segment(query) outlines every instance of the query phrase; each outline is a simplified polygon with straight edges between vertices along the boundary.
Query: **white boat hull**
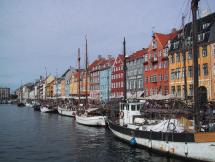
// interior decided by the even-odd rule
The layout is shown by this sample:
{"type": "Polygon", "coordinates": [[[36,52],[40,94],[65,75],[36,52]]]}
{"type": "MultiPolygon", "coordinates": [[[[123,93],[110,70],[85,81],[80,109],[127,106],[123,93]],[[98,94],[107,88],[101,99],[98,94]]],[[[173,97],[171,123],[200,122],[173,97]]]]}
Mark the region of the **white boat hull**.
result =
{"type": "Polygon", "coordinates": [[[40,110],[41,112],[46,113],[50,113],[56,111],[54,109],[50,109],[46,107],[41,107],[40,110]]]}
{"type": "Polygon", "coordinates": [[[62,115],[71,117],[75,117],[76,113],[76,110],[72,110],[58,107],[58,113],[62,115]]]}
{"type": "MultiPolygon", "coordinates": [[[[215,142],[175,142],[169,141],[151,140],[146,138],[142,138],[136,137],[135,138],[137,145],[143,146],[150,149],[156,150],[161,152],[170,154],[190,159],[194,159],[203,161],[207,161],[214,162],[215,160],[215,142]]],[[[125,134],[119,131],[117,131],[113,129],[109,126],[110,129],[114,135],[121,139],[126,140],[124,141],[130,142],[133,137],[133,136],[125,134]]]]}
{"type": "Polygon", "coordinates": [[[76,122],[83,125],[92,126],[105,126],[106,124],[106,120],[105,122],[106,117],[104,116],[94,116],[90,117],[86,116],[83,115],[83,116],[76,115],[76,122]]]}

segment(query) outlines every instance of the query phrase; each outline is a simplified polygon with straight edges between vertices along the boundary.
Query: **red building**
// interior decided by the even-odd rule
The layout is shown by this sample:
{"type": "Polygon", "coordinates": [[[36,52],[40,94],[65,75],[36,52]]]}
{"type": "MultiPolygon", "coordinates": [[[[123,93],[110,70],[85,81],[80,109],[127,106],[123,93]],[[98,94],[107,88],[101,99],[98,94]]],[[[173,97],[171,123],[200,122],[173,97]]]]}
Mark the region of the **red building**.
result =
{"type": "Polygon", "coordinates": [[[168,49],[169,40],[175,37],[177,33],[173,32],[175,33],[166,34],[154,33],[152,37],[152,40],[148,49],[148,54],[147,52],[144,56],[144,82],[145,96],[153,95],[154,94],[158,94],[167,95],[169,92],[169,88],[168,81],[169,83],[168,68],[168,49]]]}
{"type": "Polygon", "coordinates": [[[93,63],[89,65],[88,69],[90,74],[90,98],[95,100],[99,100],[100,98],[100,69],[102,68],[101,64],[102,65],[105,60],[105,59],[100,56],[93,62],[93,63]]]}
{"type": "Polygon", "coordinates": [[[122,98],[123,96],[124,79],[124,75],[123,66],[124,56],[120,54],[116,57],[112,67],[111,82],[111,98],[122,98]]]}

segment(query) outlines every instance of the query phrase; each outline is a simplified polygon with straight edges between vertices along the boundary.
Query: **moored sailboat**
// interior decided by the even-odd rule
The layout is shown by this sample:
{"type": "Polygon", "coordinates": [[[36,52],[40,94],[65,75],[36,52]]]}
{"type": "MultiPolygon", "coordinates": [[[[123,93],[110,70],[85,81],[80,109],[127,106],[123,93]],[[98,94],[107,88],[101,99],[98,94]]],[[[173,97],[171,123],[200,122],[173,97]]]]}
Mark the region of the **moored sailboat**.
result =
{"type": "Polygon", "coordinates": [[[76,122],[83,125],[90,126],[105,126],[106,124],[106,116],[103,115],[99,113],[97,113],[98,108],[89,108],[88,97],[88,65],[87,42],[87,38],[86,40],[86,52],[85,50],[86,58],[86,64],[85,62],[86,68],[86,75],[85,82],[86,80],[85,87],[85,106],[84,104],[81,108],[80,105],[80,50],[77,51],[79,51],[78,54],[79,78],[79,91],[78,89],[79,97],[79,111],[76,115],[76,122]],[[80,110],[82,109],[83,111],[80,110]]]}
{"type": "MultiPolygon", "coordinates": [[[[185,119],[190,125],[190,129],[179,129],[176,118],[175,120],[172,112],[176,105],[172,105],[172,109],[165,110],[169,113],[169,119],[165,120],[163,119],[159,121],[159,120],[150,121],[150,123],[142,118],[138,118],[139,122],[134,120],[141,116],[140,110],[146,108],[145,104],[146,100],[142,102],[129,102],[126,98],[126,80],[124,80],[124,102],[120,103],[119,112],[120,110],[120,118],[118,122],[113,121],[109,120],[108,125],[113,134],[117,137],[133,145],[139,145],[149,149],[155,150],[160,152],[182,157],[184,158],[205,161],[215,161],[215,132],[210,132],[206,129],[201,129],[204,128],[200,126],[200,114],[198,97],[198,60],[196,40],[196,28],[195,24],[196,18],[196,12],[198,5],[199,0],[192,0],[193,20],[193,42],[194,64],[194,106],[191,108],[194,108],[194,120],[185,119]],[[157,129],[162,127],[167,129],[157,129]]],[[[124,71],[126,71],[125,62],[124,63],[124,71]]],[[[125,48],[125,40],[124,42],[124,50],[125,48]]],[[[125,49],[124,51],[124,58],[125,56],[125,49]]],[[[160,113],[156,110],[157,114],[160,113]]]]}

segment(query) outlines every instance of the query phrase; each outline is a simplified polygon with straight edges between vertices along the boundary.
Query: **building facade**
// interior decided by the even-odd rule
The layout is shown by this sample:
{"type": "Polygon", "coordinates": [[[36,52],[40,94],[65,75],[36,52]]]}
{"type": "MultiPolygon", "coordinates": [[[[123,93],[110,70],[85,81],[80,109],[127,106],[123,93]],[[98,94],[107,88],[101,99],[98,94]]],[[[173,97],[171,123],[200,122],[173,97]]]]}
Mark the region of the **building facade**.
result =
{"type": "MultiPolygon", "coordinates": [[[[183,59],[184,59],[184,55],[181,51],[185,51],[185,56],[186,76],[187,84],[186,88],[187,92],[187,96],[193,96],[193,89],[194,91],[193,82],[193,62],[192,41],[192,24],[188,22],[185,26],[184,30],[179,31],[176,38],[171,41],[169,56],[169,70],[170,80],[169,85],[170,93],[178,96],[184,98],[185,85],[184,78],[185,71],[183,59]],[[185,48],[183,48],[183,43],[185,48]]],[[[214,24],[215,17],[215,13],[202,18],[197,20],[198,30],[198,58],[199,82],[199,86],[204,86],[207,90],[207,95],[209,100],[215,99],[214,84],[214,73],[213,71],[215,67],[214,65],[215,61],[214,52],[214,46],[213,42],[215,41],[215,22],[214,24]]]]}
{"type": "Polygon", "coordinates": [[[102,67],[100,71],[100,101],[104,102],[108,102],[110,98],[111,92],[111,67],[114,61],[114,58],[110,57],[104,61],[102,65],[102,67]]]}
{"type": "Polygon", "coordinates": [[[90,97],[91,99],[99,101],[100,99],[100,70],[102,66],[101,66],[105,59],[100,56],[91,64],[90,64],[88,68],[90,76],[90,97]]]}
{"type": "Polygon", "coordinates": [[[0,100],[8,100],[10,97],[10,88],[6,88],[0,87],[0,100]]]}
{"type": "Polygon", "coordinates": [[[126,65],[127,69],[126,73],[127,85],[127,98],[136,98],[141,96],[144,92],[144,66],[143,64],[144,54],[147,54],[148,50],[149,49],[143,49],[136,52],[129,56],[126,60],[126,65]]]}
{"type": "Polygon", "coordinates": [[[168,34],[154,33],[152,37],[152,40],[148,49],[148,51],[144,56],[144,83],[145,93],[144,91],[145,96],[147,96],[157,94],[167,95],[169,92],[169,84],[168,79],[169,81],[168,64],[168,44],[169,40],[175,37],[176,33],[174,33],[176,32],[168,34]]]}
{"type": "Polygon", "coordinates": [[[120,54],[120,55],[117,56],[114,61],[111,72],[112,72],[111,75],[111,98],[123,98],[124,84],[124,73],[123,66],[124,56],[120,54]]]}

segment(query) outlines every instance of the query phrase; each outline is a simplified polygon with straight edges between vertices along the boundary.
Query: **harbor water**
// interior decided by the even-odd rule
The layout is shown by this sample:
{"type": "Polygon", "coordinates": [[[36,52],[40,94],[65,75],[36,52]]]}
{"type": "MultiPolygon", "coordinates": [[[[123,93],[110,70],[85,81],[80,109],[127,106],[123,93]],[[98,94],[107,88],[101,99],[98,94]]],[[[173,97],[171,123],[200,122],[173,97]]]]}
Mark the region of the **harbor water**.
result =
{"type": "Polygon", "coordinates": [[[180,162],[185,161],[173,158],[170,158],[138,148],[133,148],[114,137],[110,131],[106,128],[100,128],[88,127],[77,124],[73,118],[61,116],[57,114],[47,114],[33,111],[33,109],[25,107],[19,108],[15,105],[0,105],[0,162],[38,162],[42,161],[49,162],[102,162],[145,162],[180,162]]]}

